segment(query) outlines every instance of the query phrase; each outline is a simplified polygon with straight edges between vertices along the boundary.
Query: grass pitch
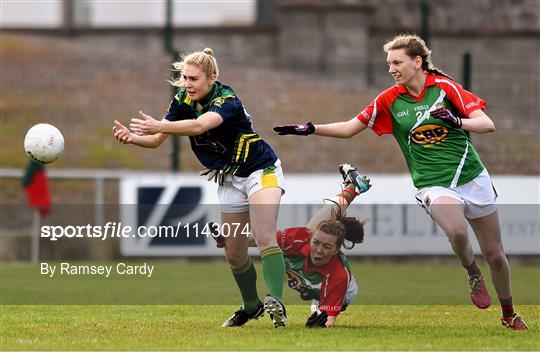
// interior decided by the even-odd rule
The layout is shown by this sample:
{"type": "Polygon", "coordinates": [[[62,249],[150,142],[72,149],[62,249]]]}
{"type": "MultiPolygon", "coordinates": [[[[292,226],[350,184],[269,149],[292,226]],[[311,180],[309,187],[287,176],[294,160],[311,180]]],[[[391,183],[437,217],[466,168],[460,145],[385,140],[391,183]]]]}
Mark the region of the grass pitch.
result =
{"type": "Polygon", "coordinates": [[[540,350],[539,338],[540,306],[534,305],[520,306],[520,311],[524,314],[531,329],[525,333],[507,330],[498,324],[499,313],[497,308],[483,311],[474,309],[471,305],[362,305],[352,306],[340,316],[338,326],[330,329],[306,329],[303,324],[308,314],[307,306],[293,305],[288,306],[289,320],[287,327],[274,329],[268,316],[250,322],[241,328],[220,328],[222,321],[228,317],[235,308],[225,305],[204,306],[172,305],[69,305],[31,306],[2,306],[1,351],[71,351],[257,351],[383,351],[387,350],[402,351],[536,351],[540,350]]]}
{"type": "MultiPolygon", "coordinates": [[[[59,278],[47,279],[36,275],[36,265],[2,264],[0,351],[234,351],[440,351],[540,351],[540,270],[536,266],[513,266],[513,286],[517,308],[531,328],[525,332],[514,332],[499,325],[500,311],[495,297],[492,307],[486,310],[476,309],[468,300],[463,272],[458,266],[432,265],[369,264],[353,262],[352,267],[361,290],[356,302],[340,315],[336,327],[329,329],[305,329],[304,324],[309,312],[309,304],[301,302],[296,294],[288,290],[285,295],[289,320],[286,328],[274,329],[268,316],[248,323],[242,328],[220,328],[221,323],[238,308],[239,296],[226,266],[220,262],[156,262],[156,276],[151,280],[102,279],[93,277],[59,278]],[[143,297],[153,296],[154,304],[141,304],[143,297]],[[95,298],[100,292],[107,296],[95,298]],[[56,297],[46,297],[54,292],[56,297]],[[95,302],[87,301],[92,296],[95,302]]],[[[495,291],[489,286],[493,298],[495,291]]]]}

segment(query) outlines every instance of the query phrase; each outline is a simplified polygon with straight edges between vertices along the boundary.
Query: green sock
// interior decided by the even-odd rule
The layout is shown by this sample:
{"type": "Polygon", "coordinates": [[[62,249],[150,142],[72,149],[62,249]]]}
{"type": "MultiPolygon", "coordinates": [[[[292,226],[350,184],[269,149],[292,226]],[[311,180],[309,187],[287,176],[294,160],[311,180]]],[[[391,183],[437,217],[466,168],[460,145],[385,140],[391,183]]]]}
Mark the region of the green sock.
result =
{"type": "Polygon", "coordinates": [[[275,297],[279,300],[282,301],[283,292],[285,276],[285,263],[282,250],[277,245],[266,249],[261,252],[263,274],[267,289],[269,294],[275,297]]]}
{"type": "Polygon", "coordinates": [[[257,308],[260,300],[258,296],[256,283],[257,277],[256,271],[254,266],[249,256],[248,255],[246,263],[243,267],[239,269],[235,269],[231,268],[234,278],[241,293],[244,305],[244,309],[249,313],[254,312],[257,308]]]}

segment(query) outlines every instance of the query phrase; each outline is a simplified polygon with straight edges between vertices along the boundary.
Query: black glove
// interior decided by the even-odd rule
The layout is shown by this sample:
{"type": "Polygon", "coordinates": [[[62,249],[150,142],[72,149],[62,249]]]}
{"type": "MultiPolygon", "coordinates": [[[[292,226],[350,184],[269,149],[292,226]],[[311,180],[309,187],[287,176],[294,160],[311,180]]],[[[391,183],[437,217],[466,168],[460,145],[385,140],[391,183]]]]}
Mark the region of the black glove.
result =
{"type": "Polygon", "coordinates": [[[326,323],[328,316],[328,315],[325,310],[319,314],[315,312],[309,317],[306,323],[306,327],[311,328],[323,327],[324,328],[326,327],[326,323]]]}
{"type": "Polygon", "coordinates": [[[310,122],[306,123],[308,124],[298,125],[288,125],[275,127],[272,129],[280,135],[300,135],[305,136],[313,134],[315,131],[315,126],[310,122]]]}
{"type": "Polygon", "coordinates": [[[223,170],[213,169],[207,168],[204,170],[200,171],[200,176],[208,176],[207,179],[209,181],[213,180],[216,183],[218,183],[218,185],[223,186],[226,174],[223,170]]]}
{"type": "Polygon", "coordinates": [[[213,222],[209,222],[207,225],[209,229],[213,239],[216,241],[216,247],[219,248],[225,248],[225,237],[220,234],[219,225],[213,222]]]}
{"type": "Polygon", "coordinates": [[[451,126],[458,129],[461,128],[462,124],[462,119],[459,117],[454,116],[448,109],[444,108],[439,108],[435,110],[430,112],[430,115],[436,118],[438,118],[446,122],[451,126]]]}

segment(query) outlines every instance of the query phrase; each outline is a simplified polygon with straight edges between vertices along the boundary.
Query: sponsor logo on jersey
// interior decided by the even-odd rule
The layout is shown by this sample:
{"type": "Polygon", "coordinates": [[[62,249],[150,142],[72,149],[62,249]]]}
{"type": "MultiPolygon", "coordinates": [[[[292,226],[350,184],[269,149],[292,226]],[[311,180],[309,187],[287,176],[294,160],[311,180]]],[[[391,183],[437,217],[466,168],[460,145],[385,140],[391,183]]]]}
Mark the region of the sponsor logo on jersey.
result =
{"type": "Polygon", "coordinates": [[[432,145],[440,143],[446,139],[448,133],[448,129],[446,127],[437,125],[425,125],[415,128],[410,134],[411,140],[418,144],[428,147],[432,145]]]}
{"type": "Polygon", "coordinates": [[[370,116],[366,113],[368,112],[362,111],[360,114],[367,120],[371,119],[370,118],[370,116]]]}
{"type": "Polygon", "coordinates": [[[477,101],[473,102],[471,102],[465,105],[465,108],[468,109],[474,106],[478,106],[481,104],[477,101]]]}
{"type": "Polygon", "coordinates": [[[396,114],[397,118],[402,118],[400,117],[408,116],[409,114],[409,110],[405,110],[407,111],[401,111],[396,114]]]}
{"type": "Polygon", "coordinates": [[[414,109],[414,111],[428,110],[430,108],[429,105],[418,105],[420,106],[416,106],[414,109]]]}

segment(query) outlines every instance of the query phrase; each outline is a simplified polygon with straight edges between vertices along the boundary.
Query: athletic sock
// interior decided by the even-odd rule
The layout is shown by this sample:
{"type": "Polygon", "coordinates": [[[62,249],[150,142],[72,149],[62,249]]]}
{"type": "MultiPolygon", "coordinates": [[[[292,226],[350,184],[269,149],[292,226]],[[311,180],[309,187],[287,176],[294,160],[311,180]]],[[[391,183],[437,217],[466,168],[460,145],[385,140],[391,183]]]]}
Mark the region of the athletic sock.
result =
{"type": "Polygon", "coordinates": [[[502,316],[505,317],[512,317],[512,316],[514,313],[514,309],[513,304],[512,297],[508,297],[510,298],[502,299],[504,298],[499,298],[500,304],[501,304],[502,316]]]}
{"type": "Polygon", "coordinates": [[[260,300],[257,292],[257,288],[256,284],[257,276],[255,268],[252,262],[250,257],[248,255],[245,265],[238,269],[231,268],[233,275],[241,294],[246,312],[250,313],[254,312],[257,308],[260,300]]]}
{"type": "Polygon", "coordinates": [[[356,190],[355,185],[351,183],[349,183],[342,191],[342,192],[335,197],[339,200],[341,198],[346,201],[346,206],[348,206],[354,199],[358,194],[356,190]]]}
{"type": "Polygon", "coordinates": [[[464,266],[465,269],[467,270],[469,277],[472,276],[479,276],[481,275],[481,271],[479,267],[477,265],[475,260],[473,258],[473,262],[468,266],[464,266]]]}
{"type": "Polygon", "coordinates": [[[261,251],[261,253],[263,274],[268,293],[282,302],[285,274],[285,263],[282,250],[277,246],[273,246],[261,251]]]}

